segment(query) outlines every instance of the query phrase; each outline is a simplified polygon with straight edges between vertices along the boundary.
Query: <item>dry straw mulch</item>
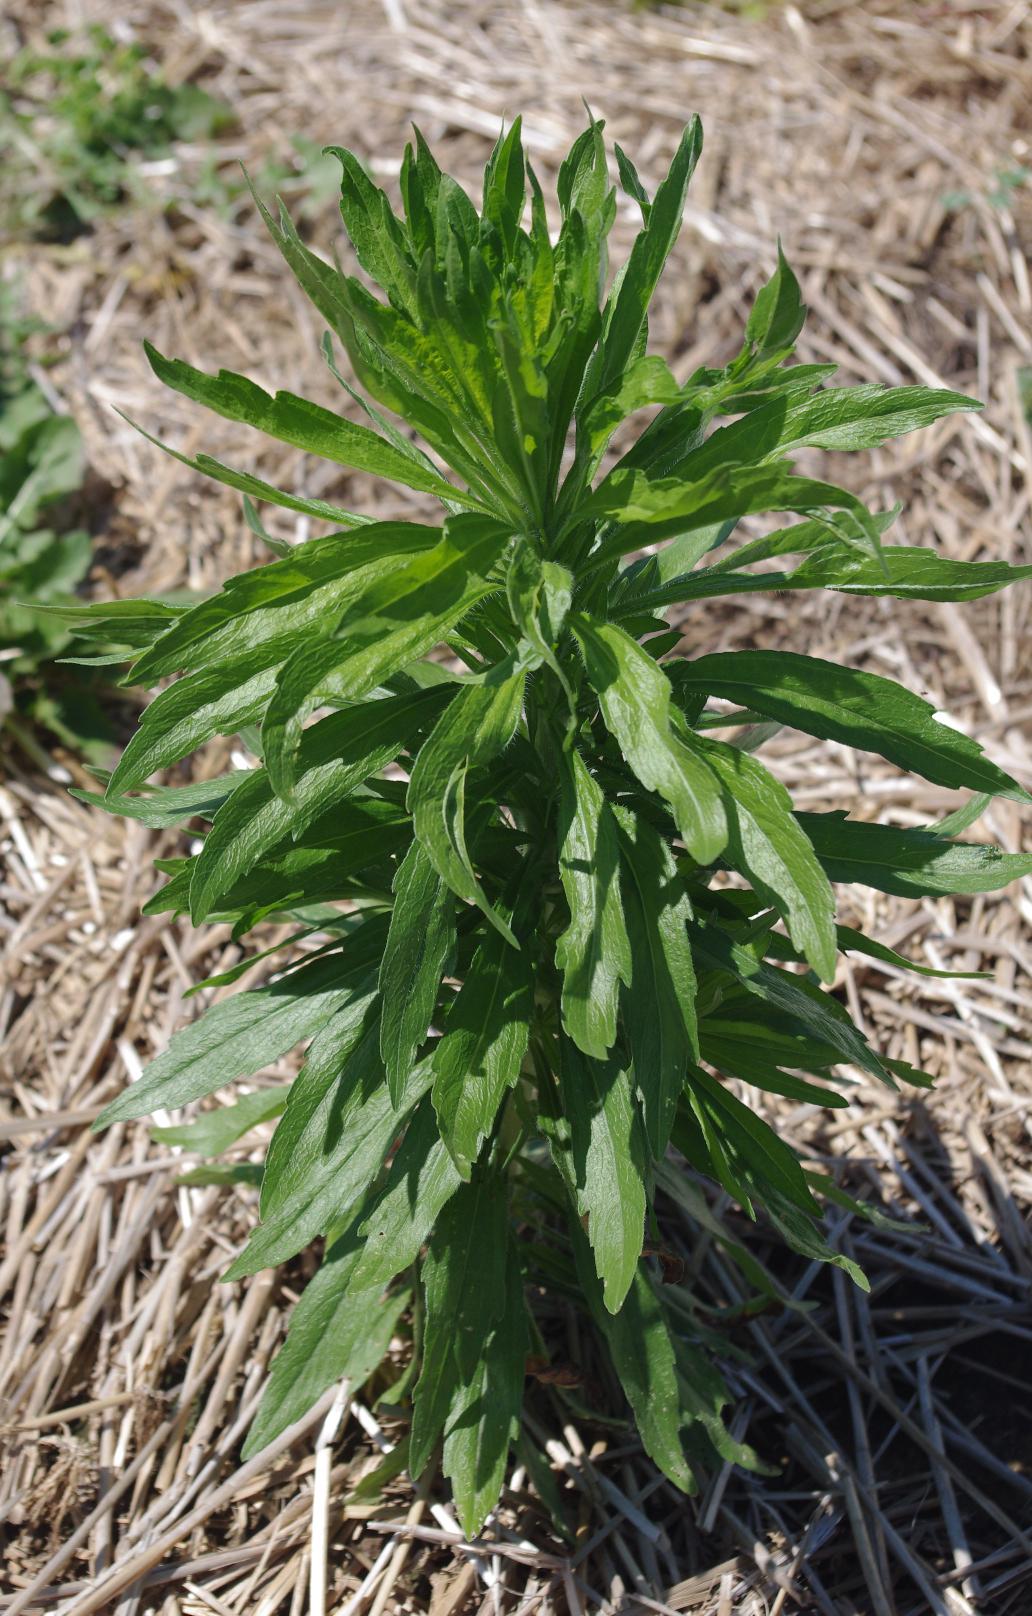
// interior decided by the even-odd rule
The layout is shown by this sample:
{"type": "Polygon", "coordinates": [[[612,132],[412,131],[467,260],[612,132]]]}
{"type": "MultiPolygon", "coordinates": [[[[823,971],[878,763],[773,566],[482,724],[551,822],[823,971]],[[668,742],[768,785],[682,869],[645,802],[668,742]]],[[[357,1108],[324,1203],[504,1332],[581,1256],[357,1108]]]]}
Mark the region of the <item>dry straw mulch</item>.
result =
{"type": "MultiPolygon", "coordinates": [[[[723,1309],[736,1425],[777,1469],[769,1479],[722,1470],[689,1502],[656,1476],[629,1432],[591,1419],[592,1365],[570,1341],[582,1384],[535,1399],[534,1451],[550,1471],[572,1539],[558,1536],[522,1463],[482,1543],[463,1545],[434,1477],[414,1492],[402,1476],[376,1501],[354,1500],[353,1487],[403,1431],[399,1418],[331,1394],[290,1438],[241,1468],[238,1450],[309,1261],[226,1288],[217,1279],[254,1219],[253,1190],[176,1187],[185,1161],[134,1124],[94,1138],[86,1124],[198,1006],[185,989],[239,955],[226,933],[137,918],[153,855],[179,844],[85,810],[29,756],[9,751],[1,790],[4,1064],[0,1092],[3,1344],[0,1348],[0,1534],[6,1542],[0,1612],[243,1613],[628,1610],[874,1616],[1023,1612],[1032,1596],[1031,1238],[1032,893],[907,904],[858,890],[846,902],[864,929],[924,964],[987,972],[979,981],[935,982],[850,963],[840,984],[854,1011],[888,1049],[939,1074],[932,1094],[859,1091],[847,1114],[757,1099],[820,1165],[902,1226],[863,1225],[831,1208],[835,1240],[870,1273],[870,1297],[826,1269],[784,1256],[730,1204],[671,1178],[664,1227],[698,1297],[723,1309]],[[749,1319],[721,1241],[747,1237],[787,1303],[749,1319]]],[[[547,0],[216,0],[14,0],[3,42],[94,19],[151,45],[171,78],[195,78],[234,106],[240,126],[219,144],[220,173],[282,155],[292,134],[353,145],[389,181],[413,117],[459,176],[476,175],[502,115],[523,111],[534,164],[548,177],[582,120],[582,94],[654,178],[691,109],[703,113],[708,145],[654,327],[680,375],[730,352],[779,232],[813,309],[803,356],[840,362],[843,380],[944,382],[979,394],[989,407],[835,471],[877,501],[905,500],[904,537],[961,558],[1030,559],[1030,432],[1019,403],[1020,369],[1032,363],[1032,188],[1000,178],[1032,165],[1032,20],[1026,0],[818,0],[749,18],[704,5],[662,10],[547,0]]],[[[267,446],[161,392],[139,354],[144,333],[165,351],[333,399],[317,350],[319,330],[246,206],[204,207],[193,199],[206,154],[186,148],[148,175],[156,205],[114,214],[69,248],[8,250],[35,307],[68,336],[47,384],[81,422],[98,480],[98,593],[206,587],[261,556],[233,497],[163,458],[112,414],[112,401],[169,439],[386,515],[416,503],[267,446]]],[[[932,698],[1032,787],[1029,588],[964,608],[792,597],[703,604],[684,623],[687,649],[781,644],[895,675],[932,698]]],[[[783,735],[765,749],[804,807],[842,807],[900,825],[934,820],[957,799],[830,747],[783,735]]],[[[1009,849],[1032,845],[1028,815],[999,803],[979,828],[1009,849]]],[[[320,246],[334,240],[332,209],[313,201],[308,229],[320,246]]],[[[615,258],[633,228],[629,209],[617,222],[615,258]]]]}

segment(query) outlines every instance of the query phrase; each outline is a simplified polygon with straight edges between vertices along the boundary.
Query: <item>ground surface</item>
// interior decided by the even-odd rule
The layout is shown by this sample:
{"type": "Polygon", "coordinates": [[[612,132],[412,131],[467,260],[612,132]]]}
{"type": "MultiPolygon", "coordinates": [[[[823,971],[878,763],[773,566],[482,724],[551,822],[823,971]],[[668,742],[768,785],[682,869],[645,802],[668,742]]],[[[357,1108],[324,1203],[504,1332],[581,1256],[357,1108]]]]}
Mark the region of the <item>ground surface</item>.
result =
{"type": "MultiPolygon", "coordinates": [[[[856,965],[841,980],[852,1006],[887,1049],[940,1075],[930,1095],[861,1092],[832,1118],[780,1102],[781,1124],[844,1184],[903,1223],[893,1232],[834,1217],[836,1238],[871,1274],[872,1294],[780,1253],[762,1231],[749,1236],[795,1304],[728,1329],[728,1371],[738,1399],[736,1424],[779,1470],[773,1480],[723,1472],[692,1502],[659,1481],[628,1432],[594,1424],[579,1400],[549,1394],[533,1438],[550,1463],[574,1541],[558,1538],[522,1466],[478,1555],[462,1548],[436,1481],[413,1493],[403,1477],[375,1504],[347,1498],[397,1424],[353,1406],[329,1433],[323,1406],[293,1442],[240,1468],[239,1446],[307,1263],[226,1288],[216,1282],[255,1216],[252,1191],[175,1187],[183,1162],[134,1124],[93,1138],[85,1125],[200,1004],[184,990],[238,956],[226,933],[136,918],[154,882],[148,860],[176,842],[88,812],[24,750],[8,749],[0,792],[4,965],[0,1107],[3,1344],[0,1348],[0,1611],[223,1613],[607,1609],[761,1613],[1020,1613],[1032,1598],[1032,1380],[1031,1376],[1032,892],[914,905],[857,892],[857,922],[916,961],[989,973],[977,982],[914,981],[856,965]]],[[[1032,364],[1032,187],[1032,20],[1026,0],[762,5],[739,17],[709,5],[662,10],[538,0],[167,1],[12,0],[0,36],[3,52],[50,27],[99,21],[150,46],[171,80],[197,80],[236,111],[216,155],[184,145],[142,175],[138,196],[66,245],[7,244],[4,270],[60,335],[48,386],[82,424],[93,470],[97,594],[208,587],[261,557],[234,497],[163,457],[112,413],[112,402],[189,453],[203,446],[279,482],[387,515],[403,505],[357,476],[328,479],[160,391],[139,343],[332,400],[335,391],[318,355],[318,327],[234,186],[237,157],[259,174],[290,157],[292,136],[351,145],[390,181],[412,117],[460,178],[477,174],[502,115],[522,111],[535,166],[549,178],[581,122],[583,95],[653,179],[691,110],[705,118],[707,149],[653,331],[679,374],[733,351],[747,303],[782,236],[813,312],[803,357],[840,362],[845,380],[946,382],[984,398],[988,408],[833,471],[879,502],[905,501],[905,536],[958,557],[1030,560],[1030,431],[1020,403],[1020,368],[1032,364]]],[[[689,649],[784,645],[895,675],[942,706],[1032,787],[1032,592],[1026,587],[967,608],[763,597],[703,606],[683,623],[689,649]]],[[[899,825],[932,821],[957,799],[799,737],[765,749],[804,807],[842,807],[899,825]]],[[[705,1239],[687,1206],[680,1241],[699,1293],[732,1309],[738,1296],[715,1234],[745,1227],[737,1210],[713,1199],[705,1239]]],[[[1032,846],[1029,817],[1001,803],[978,828],[1010,850],[1032,846]]],[[[335,238],[329,192],[290,184],[319,246],[335,238]]],[[[629,213],[617,223],[614,258],[632,229],[629,213]]]]}

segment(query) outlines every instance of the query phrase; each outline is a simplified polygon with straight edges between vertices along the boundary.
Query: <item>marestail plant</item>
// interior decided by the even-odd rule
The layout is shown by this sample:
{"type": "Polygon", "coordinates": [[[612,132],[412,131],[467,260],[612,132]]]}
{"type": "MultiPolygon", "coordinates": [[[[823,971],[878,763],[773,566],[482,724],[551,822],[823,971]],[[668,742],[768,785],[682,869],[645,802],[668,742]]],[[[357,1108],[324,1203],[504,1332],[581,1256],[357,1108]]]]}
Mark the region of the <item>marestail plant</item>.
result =
{"type": "MultiPolygon", "coordinates": [[[[681,382],[647,347],[647,310],[678,228],[703,135],[693,120],[653,198],[617,147],[619,181],[643,220],[626,262],[610,281],[605,245],[617,208],[599,121],[579,137],[559,170],[557,234],[514,123],[487,162],[480,211],[417,135],[400,166],[401,217],[352,154],[342,150],[342,214],[363,279],[313,254],[282,211],[264,222],[328,328],[326,361],[366,423],[224,370],[213,376],[147,348],[156,375],[190,400],[299,449],[440,500],[440,522],[378,521],[274,487],[203,454],[185,463],[246,495],[248,517],[276,556],[191,608],[138,599],[82,608],[76,625],[133,661],[126,682],[160,687],[97,804],[156,826],[211,821],[199,852],[159,864],[168,880],[146,909],[231,925],[238,941],[269,916],[297,921],[273,981],[219,1000],[105,1110],[99,1127],[204,1099],[308,1043],[300,1074],[158,1136],[214,1154],[278,1116],[260,1180],[260,1222],[225,1276],[236,1281],[326,1240],[320,1268],[298,1303],[245,1451],[258,1452],[343,1376],[412,1411],[403,1459],[414,1476],[441,1457],[465,1532],[476,1533],[497,1501],[520,1422],[527,1362],[549,1365],[592,1330],[614,1371],[579,1394],[598,1413],[619,1418],[618,1380],[651,1459],[686,1492],[718,1461],[759,1462],[725,1427],[719,1331],[663,1254],[654,1196],[702,1174],[801,1253],[863,1275],[822,1236],[822,1197],[863,1210],[800,1160],[727,1080],[826,1106],[847,1103],[834,1084],[853,1068],[893,1086],[931,1079],[874,1048],[831,989],[842,949],[903,966],[900,955],[836,921],[835,883],[860,883],[894,895],[988,892],[1031,870],[1032,858],[956,840],[995,794],[1027,803],[1027,792],[915,694],[888,679],[796,653],[752,648],[684,658],[663,612],[760,589],[971,601],[1032,572],[995,562],[963,563],[886,539],[895,512],[870,512],[854,494],[792,468],[798,449],[864,450],[975,403],[926,387],[828,387],[833,366],[790,363],[806,310],[785,257],[756,297],[738,354],[681,382]],[[974,798],[941,824],[902,829],[830,812],[799,812],[755,750],[779,726],[869,752],[974,798]],[[188,786],[147,785],[217,735],[241,734],[261,764],[188,786]],[[292,547],[265,534],[255,506],[263,501],[326,523],[330,531],[292,547]],[[780,525],[738,543],[741,519],[770,512],[780,525]],[[398,1334],[412,1340],[409,1368],[382,1367],[398,1334]],[[635,438],[626,423],[646,405],[653,409],[635,438]]],[[[747,1291],[765,1272],[736,1246],[747,1291]]]]}

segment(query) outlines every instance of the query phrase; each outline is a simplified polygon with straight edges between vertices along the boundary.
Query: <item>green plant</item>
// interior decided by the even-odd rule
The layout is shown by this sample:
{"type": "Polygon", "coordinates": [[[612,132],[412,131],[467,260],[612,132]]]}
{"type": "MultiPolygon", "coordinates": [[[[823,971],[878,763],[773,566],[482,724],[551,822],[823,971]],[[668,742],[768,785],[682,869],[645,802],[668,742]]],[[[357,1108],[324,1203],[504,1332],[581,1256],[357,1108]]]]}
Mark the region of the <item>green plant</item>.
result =
{"type": "Polygon", "coordinates": [[[73,690],[63,689],[52,661],[72,640],[71,628],[45,608],[60,603],[70,604],[92,560],[89,534],[68,522],[67,500],[82,488],[85,459],[79,429],[71,416],[57,414],[30,372],[24,346],[33,324],[18,317],[13,289],[0,286],[0,725],[15,707],[79,747],[97,738],[100,713],[94,710],[79,676],[73,690]]]}
{"type": "Polygon", "coordinates": [[[169,85],[139,44],[118,44],[103,27],[93,25],[80,38],[63,30],[50,34],[48,51],[20,50],[8,64],[0,92],[0,123],[8,156],[3,188],[4,226],[14,234],[65,240],[87,228],[96,216],[141,188],[141,179],[129,160],[133,156],[151,159],[163,157],[177,140],[209,139],[233,122],[228,108],[196,84],[169,85]]]}
{"type": "MultiPolygon", "coordinates": [[[[240,939],[270,913],[297,917],[292,956],[273,982],[217,1002],[102,1113],[100,1127],[205,1098],[311,1039],[302,1071],[288,1088],[264,1089],[165,1136],[214,1154],[279,1115],[261,1179],[261,1221],[227,1278],[284,1262],[325,1235],[323,1263],[298,1305],[246,1449],[258,1451],[341,1375],[363,1383],[399,1328],[412,1331],[413,1368],[389,1393],[413,1406],[406,1462],[418,1473],[441,1445],[464,1530],[476,1532],[496,1501],[520,1416],[526,1356],[563,1354],[569,1314],[602,1337],[651,1457],[684,1490],[719,1459],[756,1462],[723,1425],[718,1335],[681,1284],[661,1284],[651,1255],[661,1234],[654,1194],[696,1172],[719,1183],[750,1217],[760,1208],[791,1248],[862,1275],[822,1238],[818,1196],[852,1204],[742,1102],[725,1077],[815,1103],[846,1104],[831,1084],[844,1063],[890,1085],[931,1080],[872,1048],[831,988],[840,949],[908,963],[834,919],[837,880],[904,894],[985,892],[1032,870],[1032,859],[954,840],[996,793],[1026,803],[1027,793],[925,702],[889,680],[799,655],[751,649],[677,660],[664,608],[760,589],[966,601],[1032,572],[884,542],[893,513],[871,514],[852,493],[792,470],[795,449],[864,450],[973,402],[923,387],[827,389],[831,366],[789,363],[806,311],[785,258],[756,298],[739,354],[680,383],[647,348],[647,308],[679,226],[702,135],[693,121],[653,199],[618,147],[620,182],[642,211],[643,228],[606,294],[606,240],[616,209],[599,122],[581,134],[559,171],[556,241],[515,124],[490,155],[480,212],[418,137],[401,165],[402,219],[345,150],[341,211],[361,267],[387,298],[310,252],[283,213],[264,218],[293,272],[349,355],[370,425],[224,371],[212,376],[147,349],[156,375],[190,399],[292,445],[441,500],[443,525],[374,521],[270,486],[202,454],[188,464],[247,495],[328,521],[332,528],[189,609],[140,600],[84,608],[75,618],[83,634],[118,640],[138,685],[174,679],[150,705],[97,805],[157,825],[211,821],[200,852],[160,864],[169,881],[146,908],[231,924],[240,939]],[[750,748],[773,724],[869,751],[977,797],[940,826],[902,830],[828,813],[800,812],[750,748]],[[145,785],[215,735],[245,730],[263,763],[198,785],[145,785]],[[742,517],[770,511],[800,519],[725,549],[742,517]],[[643,406],[659,407],[635,438],[625,424],[643,406]]],[[[763,1286],[762,1270],[738,1247],[746,1285],[763,1286]]]]}

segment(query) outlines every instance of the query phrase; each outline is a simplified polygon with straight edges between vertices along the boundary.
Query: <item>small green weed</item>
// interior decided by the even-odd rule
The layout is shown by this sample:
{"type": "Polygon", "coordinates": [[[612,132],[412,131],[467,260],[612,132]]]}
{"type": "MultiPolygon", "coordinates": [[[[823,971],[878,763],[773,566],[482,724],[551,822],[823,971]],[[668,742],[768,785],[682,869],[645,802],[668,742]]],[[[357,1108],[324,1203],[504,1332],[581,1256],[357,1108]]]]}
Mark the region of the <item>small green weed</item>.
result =
{"type": "Polygon", "coordinates": [[[67,504],[83,488],[84,458],[81,436],[73,418],[55,412],[42,388],[32,379],[23,348],[27,338],[39,331],[39,323],[18,318],[13,289],[0,287],[0,710],[0,723],[21,714],[53,732],[76,749],[94,756],[111,738],[89,676],[71,675],[55,666],[54,659],[71,644],[72,631],[46,608],[71,602],[91,563],[90,535],[67,520],[67,504]]]}
{"type": "Polygon", "coordinates": [[[196,84],[169,85],[139,44],[118,44],[106,30],[94,25],[81,40],[64,31],[51,34],[46,52],[23,50],[13,57],[0,84],[0,131],[9,155],[2,185],[4,230],[12,236],[65,241],[86,230],[97,215],[143,190],[137,161],[165,156],[177,140],[208,140],[234,122],[230,110],[196,84]]]}

